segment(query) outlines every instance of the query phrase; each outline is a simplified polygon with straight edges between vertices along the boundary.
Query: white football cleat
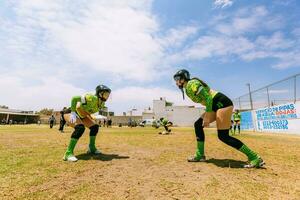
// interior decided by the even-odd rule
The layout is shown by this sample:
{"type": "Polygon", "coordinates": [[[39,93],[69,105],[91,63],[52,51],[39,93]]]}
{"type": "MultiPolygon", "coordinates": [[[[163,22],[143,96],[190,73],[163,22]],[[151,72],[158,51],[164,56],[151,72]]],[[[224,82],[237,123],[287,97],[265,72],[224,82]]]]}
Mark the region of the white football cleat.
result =
{"type": "Polygon", "coordinates": [[[66,154],[63,158],[64,161],[75,162],[79,160],[73,155],[66,156],[66,154]]]}

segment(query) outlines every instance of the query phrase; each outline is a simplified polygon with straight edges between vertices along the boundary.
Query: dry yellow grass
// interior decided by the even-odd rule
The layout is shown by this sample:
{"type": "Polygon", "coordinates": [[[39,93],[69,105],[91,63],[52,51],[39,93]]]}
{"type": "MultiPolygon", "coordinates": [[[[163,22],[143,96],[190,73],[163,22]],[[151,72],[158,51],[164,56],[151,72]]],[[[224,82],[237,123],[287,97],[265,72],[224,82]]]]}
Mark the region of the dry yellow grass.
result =
{"type": "Polygon", "coordinates": [[[242,154],[220,142],[217,138],[214,130],[206,130],[206,153],[209,160],[207,163],[186,163],[186,157],[194,153],[195,147],[195,138],[192,128],[173,128],[174,134],[165,136],[157,134],[157,130],[150,128],[103,128],[97,140],[97,144],[105,155],[99,156],[90,156],[85,153],[88,142],[88,132],[86,132],[77,145],[75,153],[80,160],[76,163],[70,163],[62,161],[62,157],[68,143],[72,128],[67,128],[65,133],[61,134],[57,131],[57,127],[51,130],[46,126],[27,125],[29,126],[0,126],[0,199],[300,199],[300,137],[295,135],[261,134],[249,132],[237,137],[255,150],[259,152],[266,162],[266,169],[244,169],[239,167],[246,158],[242,154]]]}

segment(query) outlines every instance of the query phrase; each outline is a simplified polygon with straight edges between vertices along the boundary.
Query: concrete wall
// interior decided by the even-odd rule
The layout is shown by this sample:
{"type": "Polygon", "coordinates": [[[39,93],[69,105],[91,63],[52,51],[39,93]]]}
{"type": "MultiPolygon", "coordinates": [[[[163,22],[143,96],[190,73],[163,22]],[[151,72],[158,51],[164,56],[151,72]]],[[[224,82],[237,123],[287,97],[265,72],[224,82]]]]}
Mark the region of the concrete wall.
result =
{"type": "Polygon", "coordinates": [[[148,113],[143,113],[143,119],[150,119],[154,116],[155,119],[160,119],[161,117],[165,117],[169,120],[172,121],[175,126],[193,126],[195,121],[200,117],[203,112],[204,114],[204,109],[200,108],[197,108],[193,106],[167,106],[167,102],[165,98],[161,98],[160,100],[154,100],[153,103],[153,111],[152,115],[148,113]]]}
{"type": "Polygon", "coordinates": [[[203,109],[199,108],[184,106],[177,106],[173,107],[173,106],[171,107],[166,107],[167,112],[167,116],[166,116],[169,120],[173,122],[174,125],[179,126],[193,126],[195,121],[200,118],[201,114],[205,111],[203,109]]]}
{"type": "Polygon", "coordinates": [[[132,121],[135,121],[139,123],[141,120],[142,122],[142,116],[112,116],[108,118],[112,120],[112,125],[117,125],[122,124],[123,126],[127,126],[130,119],[130,117],[132,121]]]}
{"type": "Polygon", "coordinates": [[[166,100],[165,98],[161,98],[161,100],[153,100],[153,111],[155,115],[155,118],[158,119],[162,117],[166,117],[167,116],[166,107],[166,100]]]}
{"type": "Polygon", "coordinates": [[[144,120],[147,119],[151,119],[155,118],[155,114],[153,113],[145,113],[145,111],[142,115],[142,119],[144,120]]]}

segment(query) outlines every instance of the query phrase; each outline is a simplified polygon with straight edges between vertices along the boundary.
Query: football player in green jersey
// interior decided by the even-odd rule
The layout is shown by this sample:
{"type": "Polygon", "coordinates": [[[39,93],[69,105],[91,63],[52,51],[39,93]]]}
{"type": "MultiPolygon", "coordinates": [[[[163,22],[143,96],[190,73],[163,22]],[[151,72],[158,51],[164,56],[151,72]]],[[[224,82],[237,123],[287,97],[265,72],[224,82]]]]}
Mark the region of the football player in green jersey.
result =
{"type": "Polygon", "coordinates": [[[206,112],[196,121],[194,125],[197,141],[197,147],[196,154],[190,158],[188,158],[188,162],[197,162],[206,161],[204,150],[205,135],[204,134],[204,127],[208,127],[210,123],[216,121],[217,129],[218,133],[218,137],[221,141],[245,154],[248,158],[249,163],[243,166],[246,168],[250,168],[261,167],[265,164],[261,157],[256,153],[239,140],[229,135],[229,131],[231,124],[231,119],[233,108],[233,103],[228,97],[223,94],[212,89],[203,81],[198,78],[190,78],[190,73],[186,70],[182,69],[177,72],[173,77],[176,82],[176,85],[180,88],[182,92],[184,98],[184,92],[193,102],[203,104],[206,108],[206,112]]]}
{"type": "Polygon", "coordinates": [[[235,110],[234,115],[233,113],[234,127],[234,135],[236,132],[236,127],[238,127],[238,132],[240,135],[240,130],[241,116],[241,112],[240,114],[239,110],[235,110]]]}
{"type": "Polygon", "coordinates": [[[76,162],[78,159],[74,155],[74,149],[77,143],[77,142],[84,132],[86,127],[90,129],[90,140],[88,148],[88,153],[93,154],[100,154],[101,152],[96,148],[95,143],[96,137],[99,130],[99,126],[93,119],[91,115],[98,112],[102,108],[103,108],[106,101],[108,99],[111,92],[111,89],[104,85],[100,85],[96,87],[96,94],[85,94],[81,96],[74,96],[71,101],[71,113],[67,114],[64,114],[64,117],[69,126],[73,127],[74,130],[71,136],[70,142],[66,151],[64,155],[63,160],[72,162],[76,162]]]}
{"type": "Polygon", "coordinates": [[[166,118],[162,117],[161,119],[160,117],[160,125],[164,127],[165,129],[165,131],[161,132],[159,132],[159,134],[163,134],[164,135],[169,134],[171,133],[171,129],[168,128],[170,127],[174,124],[171,122],[166,118]]]}

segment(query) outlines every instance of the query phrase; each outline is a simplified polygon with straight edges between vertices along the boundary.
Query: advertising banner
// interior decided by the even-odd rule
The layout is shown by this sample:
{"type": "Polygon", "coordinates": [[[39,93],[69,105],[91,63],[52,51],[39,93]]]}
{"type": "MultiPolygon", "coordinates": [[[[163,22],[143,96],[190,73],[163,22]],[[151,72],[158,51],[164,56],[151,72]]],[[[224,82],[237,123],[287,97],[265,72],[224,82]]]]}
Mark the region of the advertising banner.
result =
{"type": "Polygon", "coordinates": [[[292,103],[275,106],[269,108],[265,108],[256,110],[253,112],[255,116],[255,127],[257,131],[266,132],[284,132],[291,133],[300,134],[300,102],[296,103],[296,104],[292,103]]]}
{"type": "Polygon", "coordinates": [[[245,112],[241,112],[241,130],[254,130],[253,116],[251,111],[247,111],[245,112]]]}

